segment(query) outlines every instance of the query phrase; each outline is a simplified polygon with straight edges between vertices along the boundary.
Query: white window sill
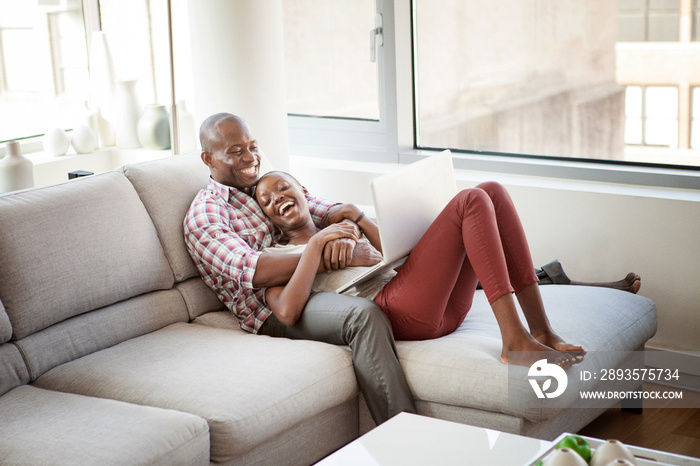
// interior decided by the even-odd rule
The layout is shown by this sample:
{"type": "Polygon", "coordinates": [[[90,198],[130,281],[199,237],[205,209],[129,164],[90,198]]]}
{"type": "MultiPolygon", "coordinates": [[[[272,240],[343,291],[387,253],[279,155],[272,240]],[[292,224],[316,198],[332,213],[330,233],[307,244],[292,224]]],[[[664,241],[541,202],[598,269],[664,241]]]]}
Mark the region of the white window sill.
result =
{"type": "MultiPolygon", "coordinates": [[[[453,153],[457,182],[470,185],[489,180],[495,180],[507,185],[560,190],[613,194],[627,196],[700,202],[700,172],[689,170],[677,170],[575,162],[543,161],[535,159],[453,153]]],[[[360,184],[367,180],[366,186],[343,187],[342,191],[369,191],[368,179],[395,170],[402,164],[410,163],[435,152],[422,150],[402,152],[400,159],[401,164],[344,160],[299,156],[291,156],[293,171],[301,176],[305,172],[343,171],[357,175],[350,177],[360,184]]],[[[364,196],[360,196],[362,203],[372,202],[364,196]]]]}
{"type": "Polygon", "coordinates": [[[79,170],[84,170],[96,174],[114,170],[126,164],[159,159],[172,155],[172,150],[126,149],[120,149],[112,147],[98,149],[92,153],[78,154],[71,148],[67,154],[59,156],[49,155],[42,151],[23,154],[34,163],[34,176],[35,186],[42,186],[68,181],[68,173],[79,170]]]}

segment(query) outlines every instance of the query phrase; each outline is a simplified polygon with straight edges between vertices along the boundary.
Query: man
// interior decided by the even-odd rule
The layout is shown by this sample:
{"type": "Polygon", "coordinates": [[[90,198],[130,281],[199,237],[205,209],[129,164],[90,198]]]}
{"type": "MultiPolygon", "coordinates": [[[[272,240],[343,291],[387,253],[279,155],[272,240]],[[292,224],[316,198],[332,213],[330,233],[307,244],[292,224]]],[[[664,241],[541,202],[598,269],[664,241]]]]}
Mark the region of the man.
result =
{"type": "MultiPolygon", "coordinates": [[[[374,421],[379,424],[402,411],[416,412],[415,404],[397,357],[391,325],[381,309],[370,300],[330,293],[319,293],[311,296],[300,318],[295,325],[288,327],[281,324],[265,303],[265,288],[287,283],[302,255],[279,255],[260,252],[281,238],[275,236],[275,227],[267,218],[251,194],[258,180],[262,153],[251,131],[241,118],[227,113],[219,113],[206,118],[200,129],[203,162],[210,168],[210,183],[195,198],[185,218],[184,228],[187,247],[205,283],[212,288],[237,318],[241,327],[252,333],[297,339],[305,339],[350,346],[357,380],[374,421]]],[[[381,259],[379,253],[368,245],[350,240],[336,240],[324,250],[324,260],[318,270],[343,268],[347,265],[372,265],[381,259]]],[[[309,205],[316,224],[321,227],[324,218],[348,222],[344,206],[309,197],[309,205]]]]}

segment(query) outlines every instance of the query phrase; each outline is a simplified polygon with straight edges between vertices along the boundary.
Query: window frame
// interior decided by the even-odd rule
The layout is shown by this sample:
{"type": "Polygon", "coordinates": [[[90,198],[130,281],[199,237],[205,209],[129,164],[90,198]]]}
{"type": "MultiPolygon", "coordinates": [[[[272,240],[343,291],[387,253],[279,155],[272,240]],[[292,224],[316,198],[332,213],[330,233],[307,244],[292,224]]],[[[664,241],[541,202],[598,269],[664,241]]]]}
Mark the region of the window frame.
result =
{"type": "Polygon", "coordinates": [[[397,100],[397,93],[394,85],[397,81],[396,54],[397,43],[395,2],[391,0],[376,0],[376,13],[382,15],[383,45],[378,46],[377,54],[378,70],[379,120],[358,119],[288,114],[289,142],[290,154],[340,159],[350,159],[359,161],[394,163],[399,161],[398,126],[400,121],[398,114],[400,106],[397,100]]]}

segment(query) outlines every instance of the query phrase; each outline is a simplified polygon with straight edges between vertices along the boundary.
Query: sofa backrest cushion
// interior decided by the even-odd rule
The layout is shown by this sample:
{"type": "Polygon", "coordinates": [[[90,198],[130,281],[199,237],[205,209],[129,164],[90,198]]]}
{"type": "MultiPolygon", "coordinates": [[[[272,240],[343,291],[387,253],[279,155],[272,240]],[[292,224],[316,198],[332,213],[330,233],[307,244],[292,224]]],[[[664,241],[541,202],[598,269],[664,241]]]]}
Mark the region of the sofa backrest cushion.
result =
{"type": "Polygon", "coordinates": [[[120,172],[109,172],[56,185],[8,194],[0,198],[0,295],[11,323],[15,340],[67,319],[150,291],[172,288],[174,282],[173,276],[150,218],[132,185],[120,172]]]}
{"type": "Polygon", "coordinates": [[[173,270],[176,281],[180,282],[192,277],[199,277],[198,272],[185,246],[183,228],[183,221],[192,201],[199,191],[208,185],[209,169],[202,161],[199,154],[187,154],[160,160],[129,165],[122,167],[123,172],[133,185],[150,215],[156,227],[167,257],[173,270]]]}

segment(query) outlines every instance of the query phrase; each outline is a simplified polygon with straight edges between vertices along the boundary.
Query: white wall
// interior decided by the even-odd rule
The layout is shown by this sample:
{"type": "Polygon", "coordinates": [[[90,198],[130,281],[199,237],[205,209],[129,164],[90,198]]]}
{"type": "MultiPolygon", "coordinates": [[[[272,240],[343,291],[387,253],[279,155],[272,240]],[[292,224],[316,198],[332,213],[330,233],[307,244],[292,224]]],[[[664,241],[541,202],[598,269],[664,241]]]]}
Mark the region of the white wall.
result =
{"type": "MultiPolygon", "coordinates": [[[[471,187],[483,180],[496,179],[507,186],[520,213],[530,244],[535,265],[540,266],[554,259],[560,260],[570,278],[581,281],[610,281],[620,279],[633,270],[643,278],[640,294],[654,300],[658,309],[658,330],[650,345],[692,351],[700,350],[700,230],[700,193],[696,192],[553,180],[458,171],[459,188],[471,187]]],[[[314,194],[340,201],[371,205],[368,181],[379,174],[397,168],[392,165],[344,162],[292,157],[292,171],[314,194]]]]}

